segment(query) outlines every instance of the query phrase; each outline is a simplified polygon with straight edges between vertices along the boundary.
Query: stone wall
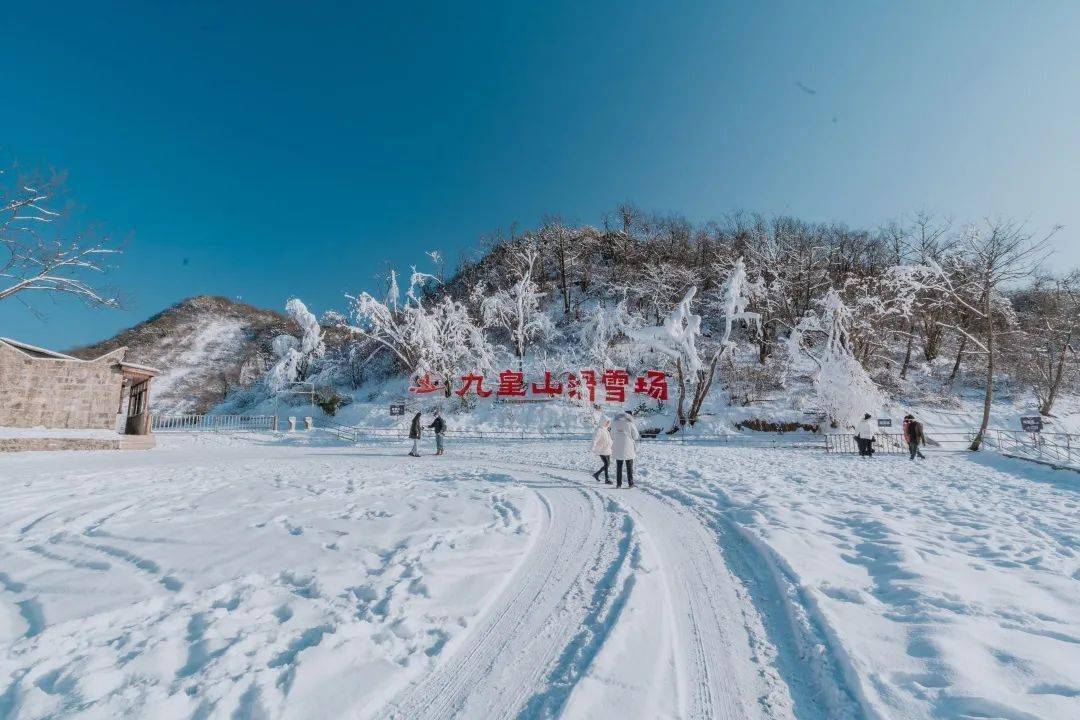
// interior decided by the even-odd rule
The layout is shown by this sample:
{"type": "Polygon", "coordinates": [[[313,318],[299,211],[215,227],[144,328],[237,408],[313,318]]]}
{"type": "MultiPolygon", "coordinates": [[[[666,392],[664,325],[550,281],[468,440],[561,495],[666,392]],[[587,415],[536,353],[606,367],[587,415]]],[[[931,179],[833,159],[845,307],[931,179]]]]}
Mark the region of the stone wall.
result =
{"type": "Polygon", "coordinates": [[[92,361],[82,361],[32,357],[0,341],[0,427],[32,427],[115,430],[123,378],[117,363],[123,359],[126,349],[122,348],[92,361]]]}
{"type": "Polygon", "coordinates": [[[0,452],[58,451],[133,450],[147,450],[155,447],[156,441],[153,435],[133,436],[118,435],[114,438],[88,438],[68,437],[50,438],[46,437],[6,438],[0,437],[0,452]]]}

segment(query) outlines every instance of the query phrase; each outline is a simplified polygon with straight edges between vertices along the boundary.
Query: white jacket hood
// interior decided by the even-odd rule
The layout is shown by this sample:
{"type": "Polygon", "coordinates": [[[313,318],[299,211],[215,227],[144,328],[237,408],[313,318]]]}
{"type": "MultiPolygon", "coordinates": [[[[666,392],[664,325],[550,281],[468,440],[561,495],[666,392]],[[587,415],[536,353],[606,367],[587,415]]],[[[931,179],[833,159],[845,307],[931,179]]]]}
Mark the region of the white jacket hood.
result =
{"type": "Polygon", "coordinates": [[[606,427],[600,426],[594,431],[592,445],[592,453],[599,455],[612,455],[613,441],[611,434],[606,427]]]}
{"type": "Polygon", "coordinates": [[[617,460],[635,460],[637,442],[640,438],[640,434],[635,424],[631,418],[624,414],[612,419],[611,432],[613,443],[612,455],[617,460]]]}

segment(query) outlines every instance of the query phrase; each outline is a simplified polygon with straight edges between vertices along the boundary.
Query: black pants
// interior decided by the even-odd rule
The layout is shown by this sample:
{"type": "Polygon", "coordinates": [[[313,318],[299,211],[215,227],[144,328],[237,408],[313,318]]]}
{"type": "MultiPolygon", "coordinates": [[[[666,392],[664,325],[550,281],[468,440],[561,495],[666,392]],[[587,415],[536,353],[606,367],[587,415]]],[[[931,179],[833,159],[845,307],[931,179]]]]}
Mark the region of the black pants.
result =
{"type": "Polygon", "coordinates": [[[593,474],[595,479],[599,480],[599,475],[603,472],[605,481],[609,481],[609,473],[610,455],[600,455],[600,458],[603,464],[602,467],[593,474]]]}
{"type": "Polygon", "coordinates": [[[873,452],[873,444],[874,440],[873,438],[867,439],[859,437],[855,438],[858,447],[859,455],[862,456],[872,456],[873,452]]]}
{"type": "Polygon", "coordinates": [[[623,467],[625,463],[628,484],[632,486],[633,484],[633,460],[629,459],[626,460],[618,459],[616,461],[616,485],[621,487],[622,483],[623,467]]]}
{"type": "Polygon", "coordinates": [[[919,449],[919,443],[909,441],[908,445],[909,447],[910,459],[913,460],[917,457],[924,459],[926,458],[919,449]]]}

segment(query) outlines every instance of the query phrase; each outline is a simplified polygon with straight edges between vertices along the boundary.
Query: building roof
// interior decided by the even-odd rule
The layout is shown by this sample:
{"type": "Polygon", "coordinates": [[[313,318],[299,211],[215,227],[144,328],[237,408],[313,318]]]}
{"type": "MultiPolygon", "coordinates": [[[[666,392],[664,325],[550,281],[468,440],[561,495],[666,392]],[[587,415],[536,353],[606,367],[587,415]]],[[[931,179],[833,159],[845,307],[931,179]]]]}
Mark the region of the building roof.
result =
{"type": "Polygon", "coordinates": [[[39,358],[81,361],[80,359],[72,356],[42,348],[5,337],[0,337],[0,341],[34,358],[39,358]]]}
{"type": "Polygon", "coordinates": [[[122,362],[120,364],[122,370],[126,372],[130,371],[135,374],[141,374],[153,377],[162,374],[161,370],[148,366],[134,363],[122,362]]]}
{"type": "Polygon", "coordinates": [[[34,359],[59,360],[77,362],[97,362],[113,354],[117,355],[116,364],[120,366],[121,370],[136,375],[143,375],[153,377],[162,374],[160,370],[150,366],[126,362],[122,358],[127,348],[119,348],[93,359],[83,359],[32,345],[4,337],[0,337],[0,342],[5,344],[34,359]]]}

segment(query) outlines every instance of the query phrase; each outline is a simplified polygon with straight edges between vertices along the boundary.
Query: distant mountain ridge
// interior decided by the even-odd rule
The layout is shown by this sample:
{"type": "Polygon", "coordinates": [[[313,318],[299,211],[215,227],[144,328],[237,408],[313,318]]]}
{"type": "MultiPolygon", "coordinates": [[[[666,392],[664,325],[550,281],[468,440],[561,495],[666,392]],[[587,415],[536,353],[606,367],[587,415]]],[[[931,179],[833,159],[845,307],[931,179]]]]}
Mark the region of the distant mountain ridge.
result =
{"type": "Polygon", "coordinates": [[[202,295],[186,299],[121,332],[109,339],[69,351],[74,357],[91,358],[125,345],[129,348],[128,361],[154,366],[163,372],[152,384],[151,407],[158,412],[201,413],[221,402],[229,392],[249,385],[262,377],[273,360],[271,345],[273,338],[283,333],[295,334],[297,330],[293,323],[280,313],[217,296],[202,295]]]}

